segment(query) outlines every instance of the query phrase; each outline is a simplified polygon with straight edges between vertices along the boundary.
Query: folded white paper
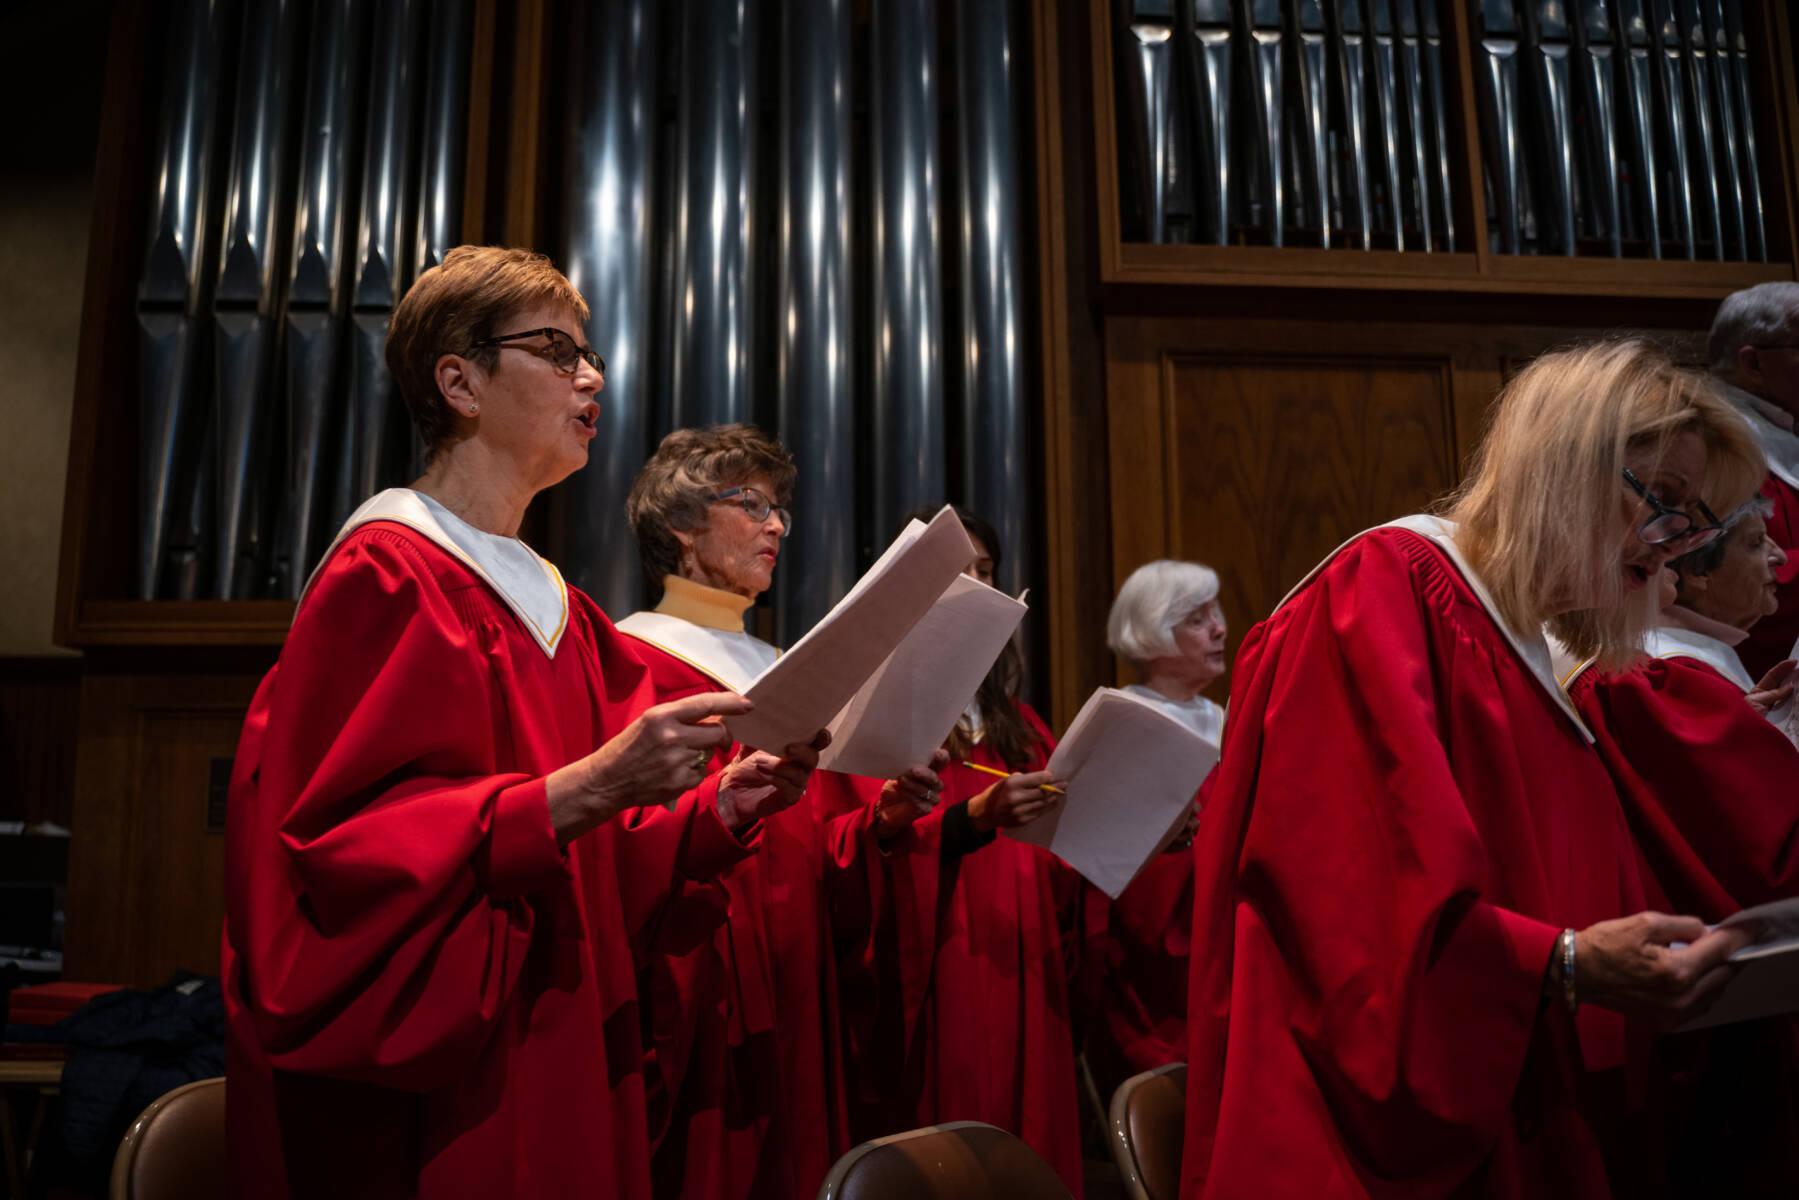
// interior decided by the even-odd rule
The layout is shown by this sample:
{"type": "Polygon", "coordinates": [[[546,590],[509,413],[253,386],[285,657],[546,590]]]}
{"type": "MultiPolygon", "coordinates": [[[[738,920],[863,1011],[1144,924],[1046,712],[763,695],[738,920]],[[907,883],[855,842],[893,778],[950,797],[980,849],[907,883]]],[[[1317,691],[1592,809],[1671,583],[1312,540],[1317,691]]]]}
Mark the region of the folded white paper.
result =
{"type": "Polygon", "coordinates": [[[1679,1027],[1681,1031],[1697,1029],[1799,1011],[1799,898],[1792,898],[1745,909],[1720,923],[1719,928],[1740,927],[1748,929],[1755,940],[1730,957],[1739,968],[1717,1001],[1703,1015],[1679,1027]]]}
{"type": "MultiPolygon", "coordinates": [[[[1799,702],[1799,691],[1766,713],[1768,721],[1783,732],[1795,745],[1799,745],[1799,702]]],[[[1787,657],[1791,659],[1799,659],[1799,643],[1797,641],[1787,657]]]]}
{"type": "Polygon", "coordinates": [[[1025,826],[1006,830],[1007,836],[1046,848],[1114,899],[1155,855],[1161,852],[1184,825],[1197,789],[1218,760],[1219,750],[1180,720],[1143,699],[1118,689],[1101,688],[1088,699],[1051,757],[1046,768],[1067,781],[1066,797],[1051,814],[1025,826]]]}
{"type": "Polygon", "coordinates": [[[757,704],[755,712],[725,722],[736,741],[773,752],[829,728],[833,741],[820,758],[822,768],[887,779],[928,758],[947,736],[1025,612],[1025,605],[961,573],[975,558],[974,544],[947,505],[926,525],[914,520],[832,611],[752,682],[744,694],[757,704]]]}

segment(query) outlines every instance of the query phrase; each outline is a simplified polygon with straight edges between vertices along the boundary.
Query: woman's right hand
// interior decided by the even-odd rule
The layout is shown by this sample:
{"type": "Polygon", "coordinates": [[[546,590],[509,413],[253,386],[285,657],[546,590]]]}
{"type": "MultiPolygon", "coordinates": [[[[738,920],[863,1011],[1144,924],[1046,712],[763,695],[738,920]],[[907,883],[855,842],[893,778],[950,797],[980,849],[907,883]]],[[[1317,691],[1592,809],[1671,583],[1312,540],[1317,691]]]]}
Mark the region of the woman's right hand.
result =
{"type": "Polygon", "coordinates": [[[1770,669],[1746,696],[1748,703],[1763,717],[1791,697],[1799,680],[1799,662],[1790,659],[1778,663],[1770,669]]]}
{"type": "Polygon", "coordinates": [[[1048,814],[1060,800],[1065,782],[1047,771],[1013,774],[995,783],[968,801],[968,816],[973,827],[984,834],[1003,827],[1012,828],[1026,825],[1048,814]]]}
{"type": "Polygon", "coordinates": [[[719,718],[749,713],[755,707],[747,698],[731,693],[704,693],[649,708],[593,753],[551,774],[546,781],[552,825],[563,844],[627,809],[665,804],[699,785],[707,775],[715,750],[730,745],[733,739],[719,718]]]}
{"type": "Polygon", "coordinates": [[[1710,930],[1700,918],[1644,912],[1628,917],[1599,922],[1575,933],[1576,999],[1647,1020],[1669,1030],[1703,1013],[1716,999],[1735,971],[1725,961],[1750,939],[1742,929],[1710,930]]]}

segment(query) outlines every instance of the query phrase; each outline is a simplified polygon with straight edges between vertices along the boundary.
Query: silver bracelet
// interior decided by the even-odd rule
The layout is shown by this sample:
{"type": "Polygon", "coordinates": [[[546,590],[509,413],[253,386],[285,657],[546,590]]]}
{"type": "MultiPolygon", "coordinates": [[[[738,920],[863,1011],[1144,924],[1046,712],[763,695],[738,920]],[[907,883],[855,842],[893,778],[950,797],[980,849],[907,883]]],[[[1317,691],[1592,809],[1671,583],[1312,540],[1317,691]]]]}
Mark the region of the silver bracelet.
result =
{"type": "Polygon", "coordinates": [[[1569,928],[1564,930],[1560,936],[1562,967],[1562,996],[1571,1014],[1578,1010],[1575,968],[1575,930],[1569,928]]]}

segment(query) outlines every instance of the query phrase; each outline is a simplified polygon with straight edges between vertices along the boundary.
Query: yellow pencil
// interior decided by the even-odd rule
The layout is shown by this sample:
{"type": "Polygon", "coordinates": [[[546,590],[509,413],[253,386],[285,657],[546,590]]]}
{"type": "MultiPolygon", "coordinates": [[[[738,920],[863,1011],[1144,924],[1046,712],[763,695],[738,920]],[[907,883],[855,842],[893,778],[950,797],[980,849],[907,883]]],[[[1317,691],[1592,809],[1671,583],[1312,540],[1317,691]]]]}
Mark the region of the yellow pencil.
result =
{"type": "MultiPolygon", "coordinates": [[[[1009,778],[1012,773],[968,761],[964,761],[961,765],[973,770],[992,776],[1000,778],[1009,778]]],[[[1038,784],[1040,790],[1059,795],[1065,795],[1064,790],[1048,784],[1038,784]]]]}

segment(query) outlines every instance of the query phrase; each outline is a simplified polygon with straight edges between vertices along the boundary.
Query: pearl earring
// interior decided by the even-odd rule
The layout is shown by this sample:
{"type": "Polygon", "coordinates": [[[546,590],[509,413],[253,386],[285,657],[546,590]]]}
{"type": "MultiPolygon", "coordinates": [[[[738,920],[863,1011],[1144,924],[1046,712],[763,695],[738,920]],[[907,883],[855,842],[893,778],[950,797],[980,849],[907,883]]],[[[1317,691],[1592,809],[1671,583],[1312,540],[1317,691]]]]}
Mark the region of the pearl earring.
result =
{"type": "Polygon", "coordinates": [[[480,409],[479,402],[475,403],[471,403],[467,411],[469,416],[472,417],[479,413],[480,409]]]}

